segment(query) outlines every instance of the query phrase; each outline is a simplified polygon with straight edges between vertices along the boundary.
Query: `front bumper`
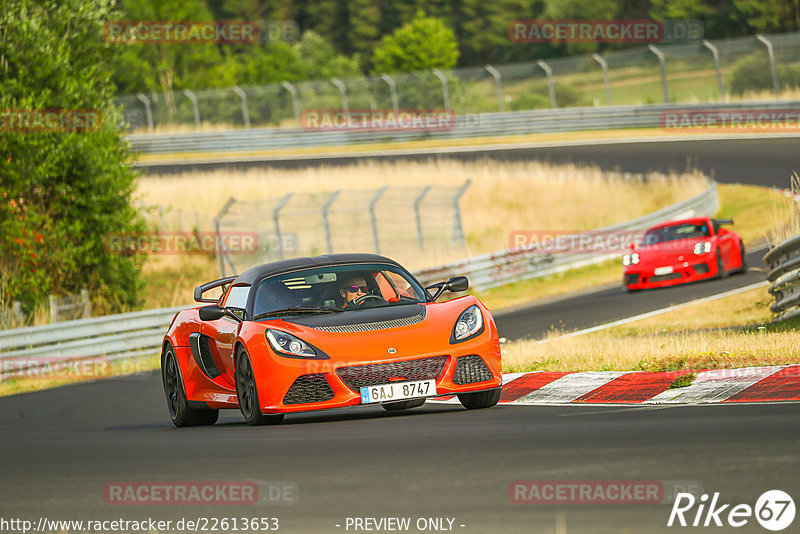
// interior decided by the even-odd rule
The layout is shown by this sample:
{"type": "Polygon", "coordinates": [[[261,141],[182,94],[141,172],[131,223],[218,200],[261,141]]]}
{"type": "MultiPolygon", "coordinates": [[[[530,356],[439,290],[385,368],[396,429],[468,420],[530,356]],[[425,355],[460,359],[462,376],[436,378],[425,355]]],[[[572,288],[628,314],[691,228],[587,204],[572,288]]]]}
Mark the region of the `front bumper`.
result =
{"type": "Polygon", "coordinates": [[[332,360],[294,361],[281,362],[281,370],[270,377],[256,376],[260,406],[263,413],[290,413],[362,405],[360,387],[389,383],[399,383],[430,379],[436,379],[436,396],[450,395],[492,389],[502,386],[502,373],[498,338],[487,337],[486,341],[479,343],[466,342],[462,344],[450,346],[449,354],[418,354],[411,357],[355,362],[336,362],[332,360]]]}
{"type": "Polygon", "coordinates": [[[632,290],[666,287],[712,278],[717,275],[717,267],[714,255],[706,258],[700,257],[694,260],[681,262],[671,265],[672,273],[656,274],[653,266],[644,267],[639,265],[626,267],[624,271],[623,283],[626,288],[632,290]]]}

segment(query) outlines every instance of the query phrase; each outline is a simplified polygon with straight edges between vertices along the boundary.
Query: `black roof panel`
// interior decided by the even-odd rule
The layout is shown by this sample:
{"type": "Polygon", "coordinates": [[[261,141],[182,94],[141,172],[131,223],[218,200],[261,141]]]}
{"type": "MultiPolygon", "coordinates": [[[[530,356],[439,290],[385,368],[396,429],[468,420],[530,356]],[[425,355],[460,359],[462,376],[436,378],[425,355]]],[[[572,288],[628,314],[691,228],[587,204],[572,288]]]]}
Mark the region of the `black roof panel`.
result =
{"type": "Polygon", "coordinates": [[[233,284],[252,284],[257,280],[266,276],[308,267],[358,263],[386,263],[402,267],[395,261],[380,255],[363,253],[345,253],[343,254],[331,254],[312,257],[299,257],[251,267],[237,277],[233,284]]]}

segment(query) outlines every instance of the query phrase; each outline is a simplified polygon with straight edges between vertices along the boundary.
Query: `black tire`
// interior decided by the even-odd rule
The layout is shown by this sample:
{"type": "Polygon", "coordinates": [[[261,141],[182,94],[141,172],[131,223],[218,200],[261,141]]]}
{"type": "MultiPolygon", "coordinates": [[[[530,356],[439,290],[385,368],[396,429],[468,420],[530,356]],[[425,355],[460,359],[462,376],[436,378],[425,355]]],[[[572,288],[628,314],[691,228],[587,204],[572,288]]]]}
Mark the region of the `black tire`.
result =
{"type": "Polygon", "coordinates": [[[502,392],[501,388],[491,390],[471,393],[460,394],[456,396],[465,408],[470,409],[479,409],[488,408],[496,405],[499,401],[502,392]]]}
{"type": "Polygon", "coordinates": [[[168,409],[173,424],[177,427],[181,427],[205,425],[213,425],[218,420],[219,410],[191,408],[187,401],[176,357],[172,346],[167,345],[164,355],[162,367],[162,381],[166,397],[168,409]]]}
{"type": "Polygon", "coordinates": [[[269,425],[280,424],[284,418],[284,414],[266,415],[261,412],[256,386],[251,364],[249,357],[244,349],[240,349],[237,355],[235,373],[235,381],[237,394],[240,410],[247,423],[252,426],[269,425]]]}
{"type": "Polygon", "coordinates": [[[716,277],[717,278],[724,278],[727,274],[724,267],[721,256],[720,257],[719,250],[716,255],[717,272],[716,277]]]}
{"type": "Polygon", "coordinates": [[[746,251],[744,246],[741,240],[739,241],[740,257],[740,267],[738,271],[742,273],[746,273],[748,269],[746,258],[746,251]]]}
{"type": "Polygon", "coordinates": [[[422,398],[423,399],[415,399],[403,401],[398,401],[380,404],[387,411],[391,412],[409,409],[419,407],[425,404],[426,399],[422,398]]]}

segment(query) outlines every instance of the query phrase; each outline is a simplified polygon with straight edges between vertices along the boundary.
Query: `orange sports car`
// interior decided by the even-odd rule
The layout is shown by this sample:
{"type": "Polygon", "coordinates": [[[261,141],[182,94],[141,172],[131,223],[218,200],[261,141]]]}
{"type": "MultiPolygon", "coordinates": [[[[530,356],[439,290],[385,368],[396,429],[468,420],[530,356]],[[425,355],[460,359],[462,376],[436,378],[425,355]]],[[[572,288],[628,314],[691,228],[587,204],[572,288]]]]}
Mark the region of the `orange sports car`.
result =
{"type": "Polygon", "coordinates": [[[194,299],[206,305],[181,311],[175,316],[164,339],[161,362],[163,384],[172,421],[177,426],[214,424],[222,408],[238,408],[250,425],[279,424],[286,413],[361,405],[380,405],[391,412],[421,406],[427,398],[455,394],[466,409],[495,406],[500,397],[502,381],[500,344],[495,322],[482,302],[470,295],[437,304],[436,300],[445,291],[465,291],[469,284],[465,277],[455,277],[425,288],[405,269],[393,260],[373,254],[336,254],[292,259],[254,267],[237,276],[220,279],[195,288],[194,299]],[[205,292],[221,291],[219,298],[206,298],[205,292]]]}

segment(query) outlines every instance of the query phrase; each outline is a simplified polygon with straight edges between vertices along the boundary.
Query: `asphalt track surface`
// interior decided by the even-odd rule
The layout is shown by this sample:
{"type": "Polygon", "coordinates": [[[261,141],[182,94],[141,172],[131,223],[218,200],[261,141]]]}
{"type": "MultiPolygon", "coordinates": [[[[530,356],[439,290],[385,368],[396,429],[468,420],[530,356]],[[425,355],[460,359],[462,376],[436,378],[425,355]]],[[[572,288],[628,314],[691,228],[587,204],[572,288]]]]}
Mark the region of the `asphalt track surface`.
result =
{"type": "Polygon", "coordinates": [[[660,142],[605,142],[597,144],[554,146],[528,146],[494,149],[481,146],[449,155],[446,149],[431,149],[431,153],[391,154],[365,157],[361,155],[320,156],[313,159],[295,158],[274,158],[254,159],[244,162],[227,161],[181,164],[153,164],[143,168],[148,174],[157,175],[196,170],[263,168],[304,168],[323,165],[348,165],[367,159],[386,161],[409,160],[418,161],[439,158],[454,158],[464,162],[488,158],[499,161],[540,161],[554,163],[576,163],[593,164],[607,170],[640,173],[656,170],[664,172],[685,170],[697,168],[721,183],[746,183],[771,187],[788,188],[791,174],[800,170],[797,155],[800,151],[800,137],[743,138],[704,140],[700,139],[660,142]]]}
{"type": "MultiPolygon", "coordinates": [[[[0,399],[0,519],[170,519],[208,517],[279,517],[281,533],[353,533],[345,528],[347,517],[410,517],[444,517],[454,519],[453,531],[468,533],[659,532],[708,529],[667,528],[670,504],[535,504],[510,502],[509,487],[516,480],[561,481],[665,481],[667,490],[678,485],[700,487],[707,493],[720,492],[720,502],[752,505],[765,490],[783,489],[800,502],[800,447],[800,410],[797,403],[694,406],[503,406],[470,412],[454,405],[432,404],[400,415],[369,407],[288,416],[282,426],[247,427],[238,411],[226,411],[214,427],[176,429],[170,424],[158,373],[147,373],[0,399]],[[105,501],[105,485],[124,481],[249,481],[285,483],[297,488],[296,504],[215,505],[201,506],[112,505],[105,501]]],[[[626,295],[619,287],[497,316],[501,331],[507,335],[538,335],[557,319],[574,329],[762,280],[765,272],[757,270],[759,252],[750,257],[751,273],[684,287],[626,295]],[[602,316],[586,311],[592,308],[605,312],[602,316]]],[[[740,181],[758,182],[755,175],[785,179],[788,160],[779,149],[764,161],[765,167],[738,165],[740,181]]],[[[769,143],[748,149],[734,145],[716,165],[718,180],[735,159],[769,149],[769,143]]],[[[753,520],[735,532],[765,532],[753,520]]],[[[788,531],[796,532],[799,518],[788,531]]],[[[711,528],[726,533],[734,528],[711,528]]]]}
{"type": "MultiPolygon", "coordinates": [[[[666,532],[670,504],[538,504],[510,502],[509,487],[516,480],[674,481],[719,493],[721,502],[753,504],[763,491],[779,488],[800,499],[798,434],[800,414],[797,404],[648,407],[592,406],[503,406],[470,412],[457,406],[433,404],[402,414],[389,414],[377,407],[288,416],[282,426],[248,427],[238,412],[227,411],[215,427],[176,429],[169,422],[158,374],[146,374],[0,399],[0,488],[2,517],[65,519],[168,519],[206,517],[278,517],[282,532],[343,533],[346,517],[454,517],[456,533],[552,533],[557,521],[568,528],[563,532],[666,532]],[[295,505],[188,506],[109,505],[104,501],[105,484],[124,481],[188,481],[286,481],[298,489],[295,505]]],[[[736,531],[764,532],[753,527],[736,531]]]]}
{"type": "Polygon", "coordinates": [[[527,338],[539,338],[552,329],[567,331],[586,328],[615,321],[746,286],[765,280],[767,269],[763,261],[766,249],[747,253],[748,272],[729,275],[720,279],[713,279],[666,288],[627,293],[622,286],[622,266],[620,266],[620,283],[612,287],[528,306],[521,306],[509,311],[494,314],[500,336],[513,340],[527,338]]]}

